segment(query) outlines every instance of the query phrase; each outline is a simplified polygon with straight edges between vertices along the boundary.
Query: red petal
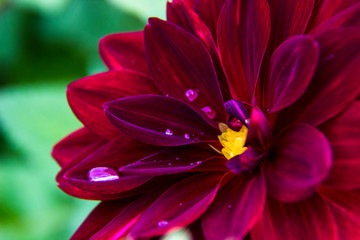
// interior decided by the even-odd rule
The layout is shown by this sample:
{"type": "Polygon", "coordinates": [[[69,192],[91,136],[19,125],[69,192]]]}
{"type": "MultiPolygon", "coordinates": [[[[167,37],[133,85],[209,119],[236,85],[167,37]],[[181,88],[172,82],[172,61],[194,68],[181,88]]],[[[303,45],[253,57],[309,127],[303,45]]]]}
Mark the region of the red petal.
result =
{"type": "Polygon", "coordinates": [[[360,188],[360,178],[359,174],[360,170],[360,103],[358,100],[342,114],[333,120],[320,127],[327,137],[331,145],[333,152],[333,165],[329,177],[325,183],[326,185],[343,189],[351,189],[360,188]]]}
{"type": "Polygon", "coordinates": [[[131,203],[125,208],[121,211],[116,214],[110,222],[99,231],[92,236],[91,240],[117,239],[125,239],[125,237],[131,228],[138,220],[144,211],[149,205],[153,203],[160,194],[159,194],[162,189],[158,189],[156,192],[150,193],[140,197],[131,203]]]}
{"type": "MultiPolygon", "coordinates": [[[[226,0],[194,0],[192,4],[192,6],[195,11],[204,21],[209,27],[213,34],[215,40],[216,38],[216,30],[219,16],[226,0]]],[[[189,2],[189,0],[185,0],[185,2],[189,2]]],[[[191,7],[191,2],[190,5],[191,7]]]]}
{"type": "MultiPolygon", "coordinates": [[[[168,21],[172,22],[181,27],[195,36],[202,41],[207,48],[211,56],[216,70],[220,85],[223,96],[225,100],[231,99],[229,88],[227,84],[227,80],[224,74],[220,61],[216,44],[211,32],[207,25],[203,21],[188,5],[181,0],[176,0],[167,3],[167,17],[168,21]]],[[[209,9],[209,5],[213,5],[218,4],[222,5],[221,1],[211,1],[207,0],[207,9],[209,9]]]]}
{"type": "Polygon", "coordinates": [[[162,235],[172,229],[179,227],[184,227],[195,221],[207,208],[214,198],[218,188],[217,186],[223,174],[210,173],[212,174],[199,174],[188,178],[176,184],[158,198],[144,213],[130,232],[130,236],[135,238],[144,237],[148,237],[162,235]]]}
{"type": "Polygon", "coordinates": [[[270,125],[266,117],[263,113],[259,108],[255,106],[252,110],[251,114],[250,121],[248,124],[248,132],[245,146],[252,146],[254,149],[259,150],[266,150],[269,148],[272,138],[270,127],[270,125]]]}
{"type": "Polygon", "coordinates": [[[96,135],[91,132],[86,128],[82,128],[72,133],[63,139],[55,145],[51,153],[53,157],[58,162],[61,167],[63,167],[79,154],[85,150],[88,146],[97,141],[102,139],[96,135]]]}
{"type": "Polygon", "coordinates": [[[229,0],[224,6],[223,10],[219,19],[218,28],[218,42],[221,61],[226,75],[228,79],[231,92],[234,98],[241,101],[249,101],[252,97],[260,69],[263,57],[266,49],[270,34],[270,12],[268,4],[266,0],[255,0],[251,1],[233,0],[229,0]]]}
{"type": "Polygon", "coordinates": [[[360,25],[360,3],[343,11],[329,19],[323,22],[311,31],[310,34],[314,36],[318,36],[327,31],[331,29],[348,26],[355,26],[359,27],[360,25]]]}
{"type": "Polygon", "coordinates": [[[328,204],[332,211],[338,225],[339,239],[344,240],[349,240],[358,239],[360,235],[360,204],[359,206],[360,198],[360,190],[352,191],[342,191],[330,189],[321,189],[320,192],[327,200],[328,204]]]}
{"type": "Polygon", "coordinates": [[[205,162],[210,158],[214,156],[214,153],[207,145],[203,146],[189,145],[191,146],[185,146],[169,148],[159,152],[151,155],[133,163],[124,166],[119,169],[119,171],[126,174],[143,175],[150,175],[154,176],[159,175],[164,175],[180,173],[188,171],[196,167],[205,162]]]}
{"type": "Polygon", "coordinates": [[[286,0],[269,0],[269,4],[271,13],[271,37],[269,43],[269,51],[271,52],[279,45],[284,41],[294,35],[303,34],[305,30],[311,15],[314,6],[315,0],[290,1],[286,0]]]}
{"type": "Polygon", "coordinates": [[[316,0],[316,1],[312,16],[310,20],[307,28],[307,32],[308,32],[322,22],[330,18],[336,14],[344,10],[349,7],[358,3],[358,0],[316,0]]]}
{"type": "Polygon", "coordinates": [[[209,53],[218,51],[217,50],[216,44],[210,30],[206,24],[202,20],[187,4],[180,0],[175,0],[171,2],[167,2],[167,20],[181,27],[185,30],[191,33],[203,42],[205,46],[209,49],[209,53]]]}
{"type": "Polygon", "coordinates": [[[299,124],[286,128],[283,132],[279,134],[275,140],[268,160],[265,166],[264,171],[266,177],[267,189],[270,195],[283,202],[294,202],[303,200],[312,195],[325,178],[327,177],[331,167],[332,161],[331,147],[325,136],[319,130],[309,125],[299,124]]]}
{"type": "Polygon", "coordinates": [[[110,139],[122,134],[114,127],[110,123],[106,118],[102,108],[102,106],[105,102],[128,96],[153,93],[154,94],[159,94],[159,92],[153,83],[152,79],[141,73],[127,70],[125,71],[113,71],[99,74],[83,78],[72,83],[68,86],[67,95],[70,106],[75,114],[86,127],[93,132],[105,138],[110,139]]]}
{"type": "Polygon", "coordinates": [[[106,114],[110,121],[118,128],[132,138],[150,144],[164,146],[173,146],[190,144],[195,142],[213,140],[217,138],[218,130],[212,127],[202,118],[186,104],[174,98],[154,95],[144,95],[125,98],[109,102],[104,105],[106,114]]]}
{"type": "Polygon", "coordinates": [[[159,151],[159,147],[156,147],[135,142],[126,136],[122,136],[114,139],[97,150],[65,173],[64,178],[71,184],[83,190],[102,193],[116,193],[128,191],[137,187],[149,180],[152,176],[145,176],[123,175],[119,174],[117,170],[125,165],[132,163],[149,155],[159,151]],[[88,175],[90,170],[99,167],[106,167],[112,169],[112,171],[118,175],[117,179],[97,181],[91,181],[88,175]]]}
{"type": "Polygon", "coordinates": [[[340,28],[332,30],[320,35],[316,40],[319,42],[321,55],[318,66],[313,79],[305,93],[298,101],[289,108],[285,109],[279,118],[281,127],[288,124],[281,121],[301,121],[316,126],[337,115],[352,103],[358,96],[360,92],[360,81],[357,80],[360,73],[360,43],[360,32],[358,28],[349,28],[340,28]]]}
{"type": "Polygon", "coordinates": [[[147,63],[145,58],[144,47],[144,34],[143,30],[138,32],[134,32],[113,34],[107,36],[101,39],[99,45],[100,54],[104,62],[110,70],[117,70],[130,69],[145,73],[145,74],[149,75],[149,71],[147,63]]]}
{"type": "Polygon", "coordinates": [[[309,36],[295,36],[282,43],[273,53],[270,60],[270,77],[269,85],[266,90],[266,97],[265,110],[272,112],[276,112],[292,104],[302,96],[312,79],[319,57],[319,48],[317,43],[309,36]]]}
{"type": "Polygon", "coordinates": [[[208,51],[202,43],[192,35],[174,24],[157,19],[151,18],[145,29],[145,52],[148,59],[150,71],[152,74],[158,87],[164,94],[184,100],[195,110],[205,118],[210,120],[213,119],[224,122],[225,120],[225,111],[223,105],[222,95],[220,89],[214,66],[208,51]],[[204,113],[204,108],[211,108],[215,116],[209,116],[204,113]]]}
{"type": "Polygon", "coordinates": [[[204,232],[206,239],[212,239],[216,240],[221,239],[242,239],[254,225],[262,214],[266,198],[266,191],[264,178],[261,174],[257,176],[244,176],[237,175],[221,188],[212,204],[204,215],[202,219],[203,232],[204,232]]]}
{"type": "Polygon", "coordinates": [[[127,199],[117,200],[113,201],[101,202],[89,215],[69,240],[78,240],[89,239],[98,231],[102,228],[116,216],[120,212],[129,204],[130,204],[133,199],[127,199]]]}
{"type": "Polygon", "coordinates": [[[320,196],[316,194],[305,201],[290,204],[286,203],[282,203],[270,198],[269,197],[266,205],[262,220],[258,222],[258,223],[251,233],[252,240],[261,240],[265,239],[270,240],[280,240],[278,239],[295,240],[313,239],[320,240],[337,240],[337,227],[333,216],[329,208],[325,202],[320,196]]]}

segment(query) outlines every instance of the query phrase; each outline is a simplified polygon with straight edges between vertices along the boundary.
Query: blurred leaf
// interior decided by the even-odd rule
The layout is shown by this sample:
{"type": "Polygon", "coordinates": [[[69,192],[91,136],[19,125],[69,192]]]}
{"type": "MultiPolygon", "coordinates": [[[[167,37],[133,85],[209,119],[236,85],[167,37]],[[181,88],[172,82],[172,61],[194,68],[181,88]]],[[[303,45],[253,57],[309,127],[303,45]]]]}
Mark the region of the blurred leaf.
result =
{"type": "Polygon", "coordinates": [[[125,9],[133,13],[142,18],[146,21],[149,17],[157,17],[163,19],[165,19],[166,11],[166,0],[135,0],[131,1],[117,0],[109,0],[107,1],[120,9],[125,9]]]}
{"type": "Polygon", "coordinates": [[[63,137],[64,132],[69,132],[77,128],[81,125],[74,117],[66,103],[65,92],[65,85],[48,84],[5,88],[0,91],[0,124],[9,143],[18,151],[22,152],[23,162],[10,155],[7,159],[0,159],[0,216],[0,239],[15,239],[20,240],[39,239],[67,239],[83,219],[78,219],[79,213],[84,219],[85,214],[89,212],[96,202],[78,200],[70,197],[63,193],[56,187],[55,176],[59,168],[56,163],[50,156],[51,149],[55,142],[63,137]]]}

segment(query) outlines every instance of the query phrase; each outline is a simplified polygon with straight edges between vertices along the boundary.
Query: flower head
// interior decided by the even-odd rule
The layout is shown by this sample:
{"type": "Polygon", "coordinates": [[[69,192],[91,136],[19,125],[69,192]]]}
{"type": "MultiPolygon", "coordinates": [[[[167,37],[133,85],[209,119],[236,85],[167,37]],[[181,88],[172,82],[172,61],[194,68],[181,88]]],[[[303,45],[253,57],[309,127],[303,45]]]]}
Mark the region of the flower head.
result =
{"type": "Polygon", "coordinates": [[[119,239],[125,237],[137,239],[163,235],[172,230],[187,227],[199,239],[356,239],[360,234],[360,198],[358,173],[360,169],[360,78],[360,1],[221,0],[174,0],[167,3],[167,21],[151,17],[144,31],[109,35],[100,41],[100,55],[110,71],[77,80],[69,85],[67,95],[70,106],[85,127],[68,136],[54,147],[53,155],[62,168],[57,177],[60,189],[73,196],[88,199],[102,200],[74,235],[72,239],[119,239]]]}

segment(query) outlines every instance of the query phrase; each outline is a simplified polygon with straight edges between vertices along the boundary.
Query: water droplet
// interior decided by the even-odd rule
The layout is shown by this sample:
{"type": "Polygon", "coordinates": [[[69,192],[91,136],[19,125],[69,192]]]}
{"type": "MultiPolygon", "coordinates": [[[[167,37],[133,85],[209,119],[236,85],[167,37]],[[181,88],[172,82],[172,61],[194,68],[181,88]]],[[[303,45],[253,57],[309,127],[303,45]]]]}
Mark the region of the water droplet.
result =
{"type": "Polygon", "coordinates": [[[250,119],[246,119],[245,122],[247,124],[251,123],[250,122],[250,119]]]}
{"type": "Polygon", "coordinates": [[[168,163],[168,166],[172,166],[172,163],[168,163]]]}
{"type": "Polygon", "coordinates": [[[196,164],[198,165],[202,163],[202,161],[197,161],[196,164]]]}
{"type": "Polygon", "coordinates": [[[183,203],[179,203],[179,206],[183,206],[183,203]]]}
{"type": "Polygon", "coordinates": [[[194,164],[195,163],[190,163],[190,166],[193,166],[194,164]]]}
{"type": "Polygon", "coordinates": [[[88,172],[88,178],[90,181],[97,182],[107,181],[111,181],[119,179],[119,175],[118,174],[114,169],[106,167],[95,167],[88,172]]]}
{"type": "Polygon", "coordinates": [[[185,93],[185,95],[190,102],[191,100],[191,102],[195,100],[198,96],[198,92],[193,89],[188,89],[185,93]]]}
{"type": "Polygon", "coordinates": [[[204,132],[200,132],[201,136],[202,135],[206,134],[204,132]]]}
{"type": "Polygon", "coordinates": [[[180,160],[180,158],[178,157],[176,157],[175,160],[180,160]]]}
{"type": "Polygon", "coordinates": [[[190,135],[187,133],[185,133],[184,136],[185,139],[190,139],[190,135]]]}
{"type": "Polygon", "coordinates": [[[267,107],[266,112],[270,112],[270,110],[272,109],[268,108],[267,107]]]}
{"type": "Polygon", "coordinates": [[[163,221],[159,221],[158,224],[159,227],[164,227],[168,225],[168,221],[162,220],[163,221]]]}
{"type": "Polygon", "coordinates": [[[230,209],[232,208],[232,205],[228,205],[227,208],[230,209]]]}
{"type": "Polygon", "coordinates": [[[169,129],[166,129],[165,134],[170,136],[173,135],[173,131],[169,129]]]}
{"type": "Polygon", "coordinates": [[[205,113],[208,118],[213,119],[215,118],[216,114],[216,113],[211,107],[207,106],[201,109],[204,113],[205,113]]]}

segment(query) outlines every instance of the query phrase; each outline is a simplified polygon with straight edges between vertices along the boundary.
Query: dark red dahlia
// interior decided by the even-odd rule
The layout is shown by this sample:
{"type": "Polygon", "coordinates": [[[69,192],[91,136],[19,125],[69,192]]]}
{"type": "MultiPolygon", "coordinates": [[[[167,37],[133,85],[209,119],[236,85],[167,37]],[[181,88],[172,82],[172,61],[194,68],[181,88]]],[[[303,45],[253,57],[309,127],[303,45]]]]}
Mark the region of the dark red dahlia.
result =
{"type": "Polygon", "coordinates": [[[69,105],[85,127],[68,136],[54,147],[53,155],[62,168],[57,177],[60,189],[78,198],[102,200],[71,239],[150,239],[180,228],[188,228],[194,239],[297,239],[352,240],[360,238],[360,0],[174,0],[167,5],[167,21],[151,18],[144,31],[110,35],[100,40],[100,54],[110,71],[81,79],[70,84],[67,93],[69,105]]]}

